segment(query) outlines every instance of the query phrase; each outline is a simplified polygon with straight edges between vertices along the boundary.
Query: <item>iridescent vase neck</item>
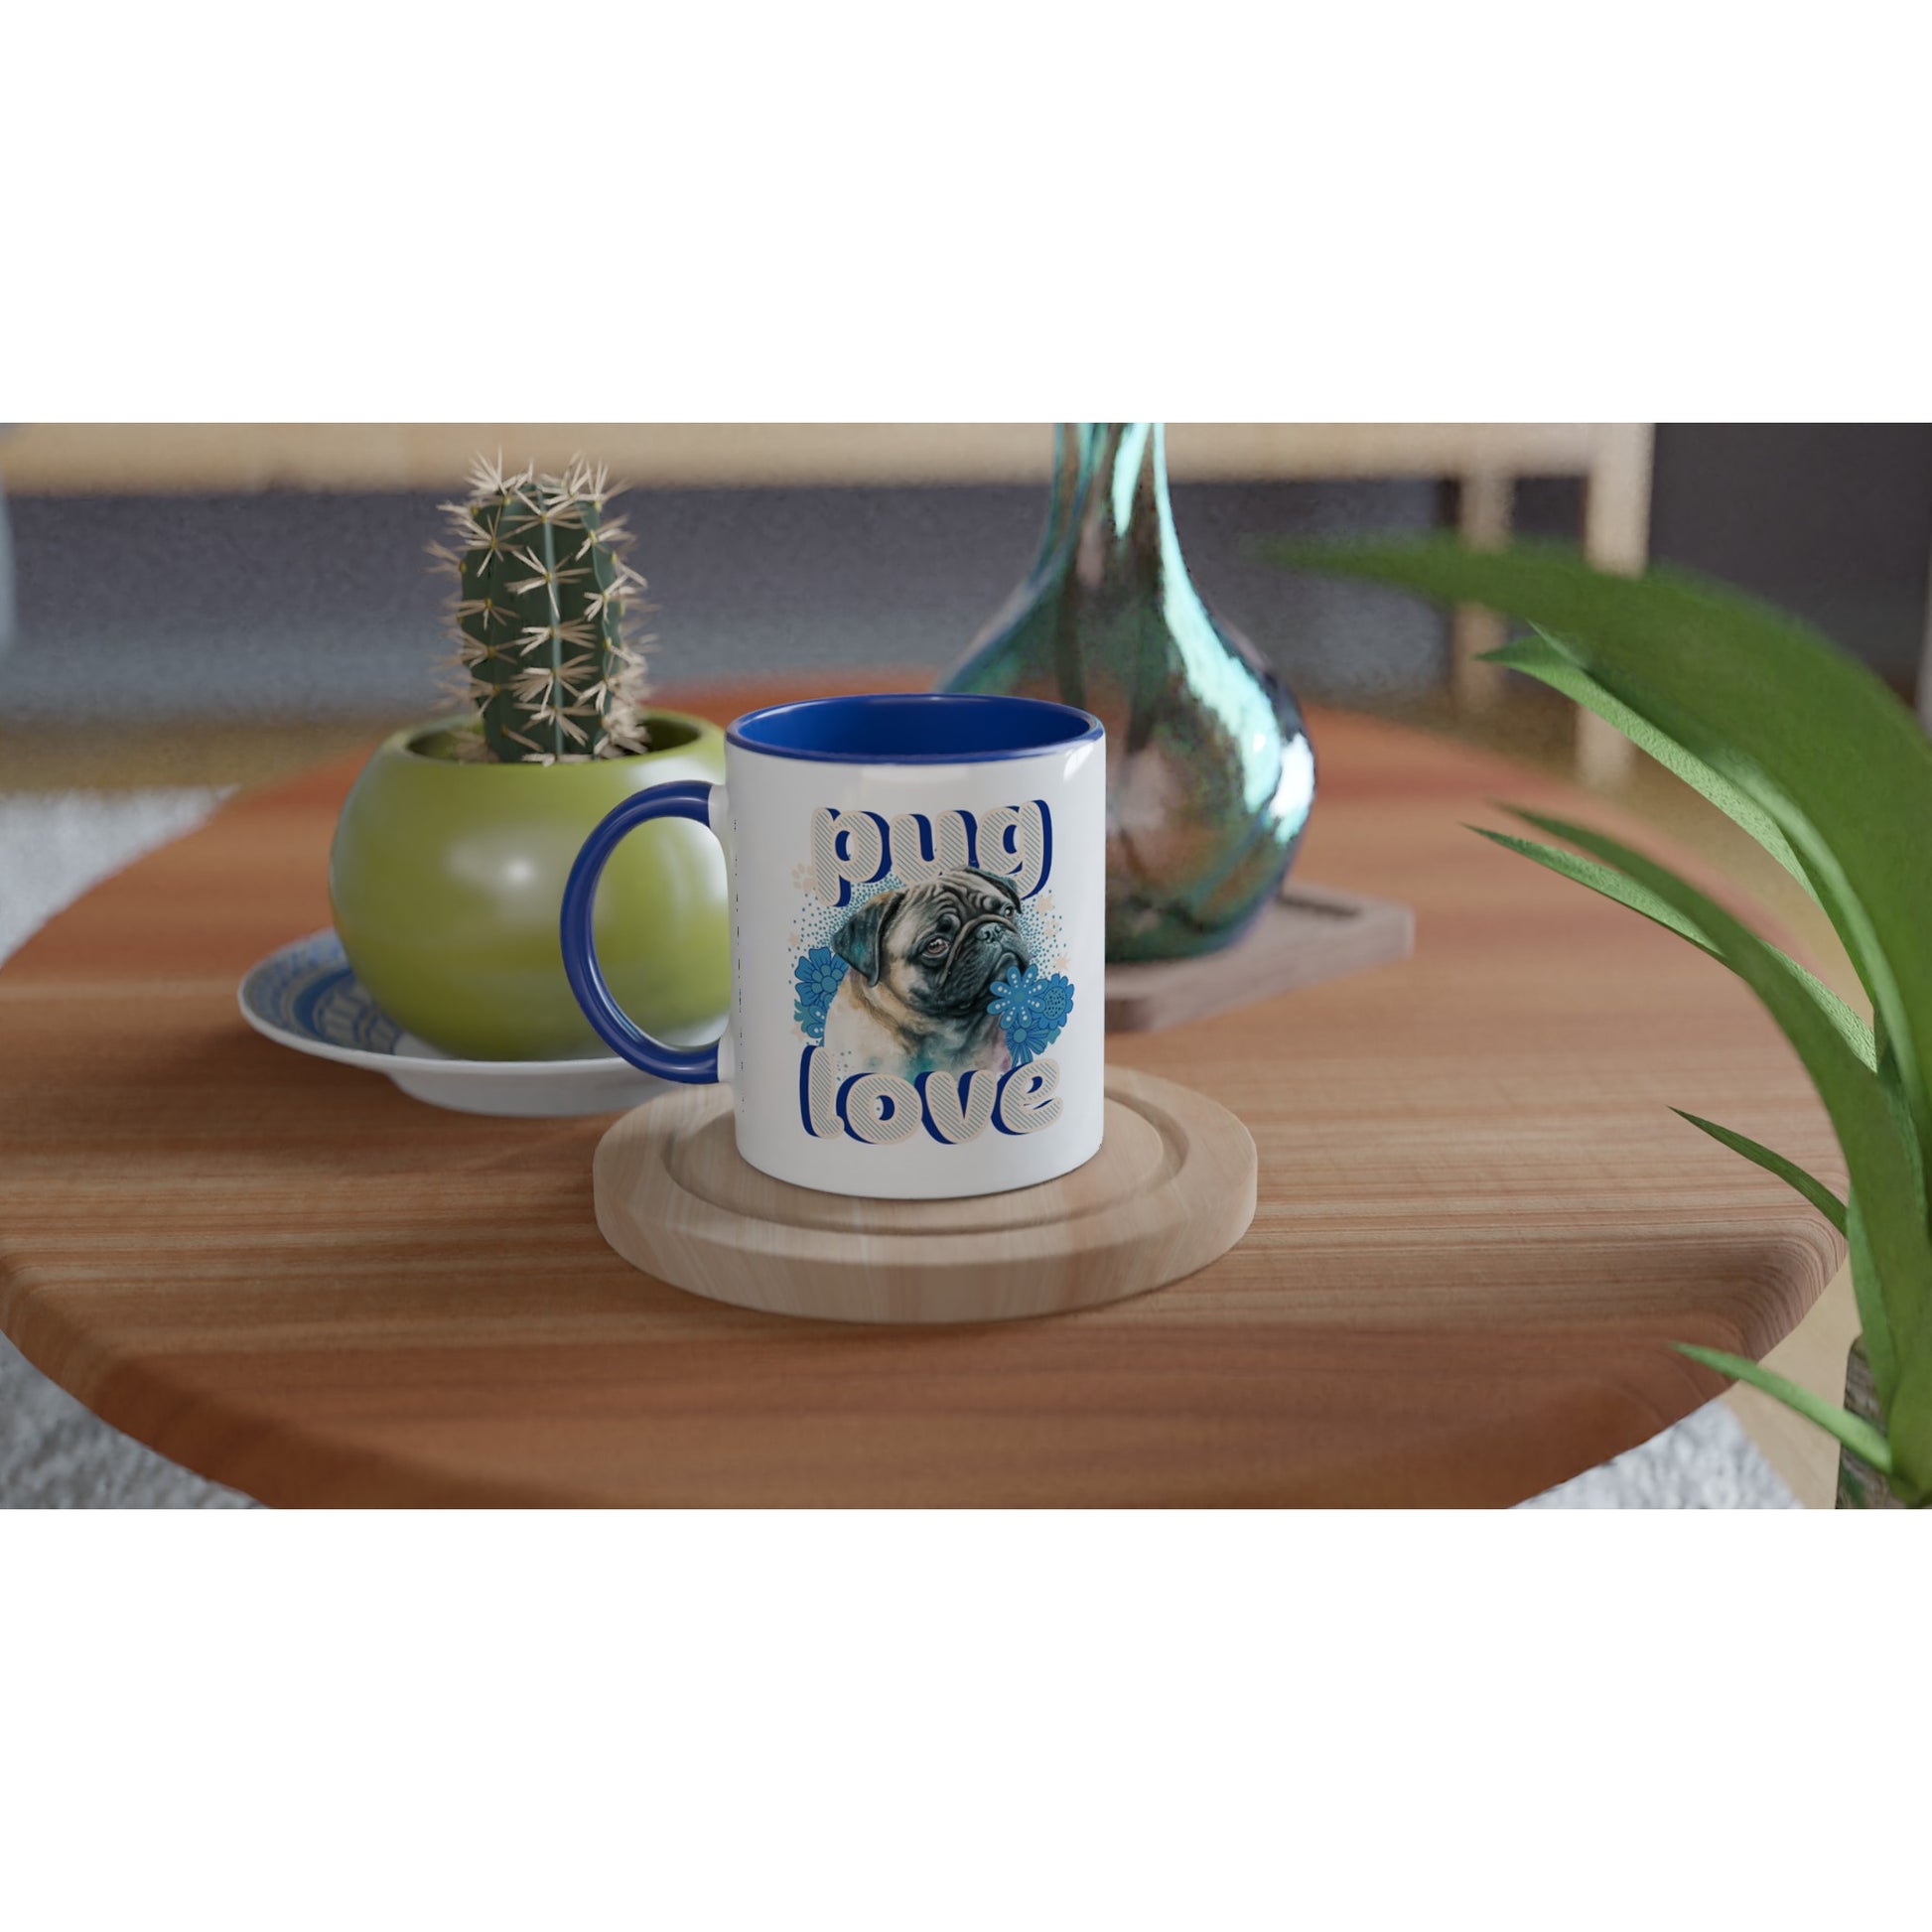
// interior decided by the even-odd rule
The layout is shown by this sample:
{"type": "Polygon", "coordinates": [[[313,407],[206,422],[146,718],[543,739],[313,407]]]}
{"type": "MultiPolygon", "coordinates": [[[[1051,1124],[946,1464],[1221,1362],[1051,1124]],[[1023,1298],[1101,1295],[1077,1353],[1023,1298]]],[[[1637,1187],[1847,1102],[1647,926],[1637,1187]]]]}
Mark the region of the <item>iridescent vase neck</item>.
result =
{"type": "Polygon", "coordinates": [[[1159,586],[1191,588],[1173,527],[1167,474],[1164,424],[1157,423],[1072,423],[1056,425],[1053,480],[1047,521],[1034,574],[1070,572],[1086,587],[1098,589],[1110,581],[1149,589],[1159,586]]]}

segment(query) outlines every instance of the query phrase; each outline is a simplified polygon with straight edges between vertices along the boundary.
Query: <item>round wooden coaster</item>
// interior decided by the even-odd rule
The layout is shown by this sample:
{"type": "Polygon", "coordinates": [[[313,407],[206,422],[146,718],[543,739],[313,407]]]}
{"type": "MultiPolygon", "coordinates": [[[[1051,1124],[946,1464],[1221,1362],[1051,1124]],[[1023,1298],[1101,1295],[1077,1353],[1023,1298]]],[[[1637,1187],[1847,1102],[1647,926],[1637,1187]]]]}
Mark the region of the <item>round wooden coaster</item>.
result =
{"type": "Polygon", "coordinates": [[[1102,1151],[1076,1172],[1033,1187],[998,1194],[928,1202],[868,1199],[822,1192],[770,1178],[743,1162],[736,1149],[729,1090],[714,1085],[662,1096],[622,1117],[602,1139],[593,1165],[598,1225],[617,1253],[659,1280],[711,1299],[774,1312],[864,1322],[962,1322],[1038,1315],[1109,1303],[1178,1280],[1217,1258],[1244,1235],[1255,1211],[1257,1165],[1254,1143],[1241,1121],[1209,1098],[1143,1072],[1109,1069],[1102,1151]]]}

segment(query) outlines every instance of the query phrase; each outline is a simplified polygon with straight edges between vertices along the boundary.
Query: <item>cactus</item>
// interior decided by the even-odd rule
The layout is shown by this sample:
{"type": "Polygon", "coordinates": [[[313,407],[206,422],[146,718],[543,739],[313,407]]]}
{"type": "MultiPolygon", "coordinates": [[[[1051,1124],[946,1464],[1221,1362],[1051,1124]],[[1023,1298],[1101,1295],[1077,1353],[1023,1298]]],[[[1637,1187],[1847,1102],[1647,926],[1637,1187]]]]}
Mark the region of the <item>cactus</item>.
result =
{"type": "Polygon", "coordinates": [[[452,541],[432,551],[459,579],[454,619],[463,696],[476,713],[476,725],[458,734],[458,756],[498,762],[563,763],[621,757],[645,750],[643,642],[626,636],[625,616],[640,611],[644,582],[621,554],[629,537],[621,520],[606,515],[607,474],[579,458],[559,476],[505,475],[500,464],[479,459],[468,500],[446,505],[452,541]]]}

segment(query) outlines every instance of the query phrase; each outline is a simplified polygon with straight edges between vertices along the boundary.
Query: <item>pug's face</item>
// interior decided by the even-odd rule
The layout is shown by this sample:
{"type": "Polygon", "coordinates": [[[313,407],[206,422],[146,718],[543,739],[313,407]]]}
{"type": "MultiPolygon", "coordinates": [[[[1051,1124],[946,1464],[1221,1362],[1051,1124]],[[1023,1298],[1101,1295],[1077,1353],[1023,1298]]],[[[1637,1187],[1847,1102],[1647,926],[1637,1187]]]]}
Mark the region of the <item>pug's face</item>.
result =
{"type": "Polygon", "coordinates": [[[862,977],[865,987],[915,1014],[936,1021],[961,1021],[985,1014],[993,981],[1009,968],[1024,968],[1030,956],[1018,930],[1019,896],[1010,882],[976,870],[954,869],[916,886],[874,896],[857,908],[833,938],[833,948],[862,977]]]}

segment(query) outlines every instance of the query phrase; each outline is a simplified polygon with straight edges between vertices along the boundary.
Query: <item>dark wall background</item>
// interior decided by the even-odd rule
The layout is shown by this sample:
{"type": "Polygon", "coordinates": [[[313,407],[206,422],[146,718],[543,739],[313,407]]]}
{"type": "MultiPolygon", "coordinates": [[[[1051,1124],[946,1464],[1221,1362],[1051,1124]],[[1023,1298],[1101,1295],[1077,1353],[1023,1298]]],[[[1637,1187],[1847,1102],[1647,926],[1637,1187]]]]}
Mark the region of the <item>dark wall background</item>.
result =
{"type": "MultiPolygon", "coordinates": [[[[1809,620],[1907,694],[1913,690],[1926,637],[1928,585],[1932,582],[1932,425],[1669,425],[1657,429],[1650,546],[1654,559],[1723,578],[1809,620]]],[[[1523,534],[1576,539],[1581,530],[1582,485],[1567,480],[1532,480],[1520,486],[1516,525],[1523,534]]]]}
{"type": "MultiPolygon", "coordinates": [[[[443,524],[432,494],[271,494],[17,499],[11,504],[19,563],[20,643],[0,668],[0,717],[12,721],[140,718],[415,717],[437,702],[437,664],[445,655],[445,585],[423,554],[443,524]]],[[[854,664],[908,666],[927,676],[956,660],[1030,568],[1043,521],[1043,489],[1006,487],[640,489],[623,499],[652,604],[653,673],[658,684],[854,664]]],[[[1406,598],[1296,576],[1246,559],[1241,547],[1252,534],[1381,528],[1425,532],[1440,513],[1431,483],[1181,484],[1173,493],[1182,541],[1203,591],[1309,691],[1349,698],[1433,688],[1444,675],[1444,626],[1439,614],[1406,598]]]]}
{"type": "Polygon", "coordinates": [[[1932,579],[1932,425],[1670,425],[1659,428],[1651,538],[1655,556],[1733,580],[1808,618],[1902,688],[1910,688],[1925,643],[1928,579],[1932,579]]]}

